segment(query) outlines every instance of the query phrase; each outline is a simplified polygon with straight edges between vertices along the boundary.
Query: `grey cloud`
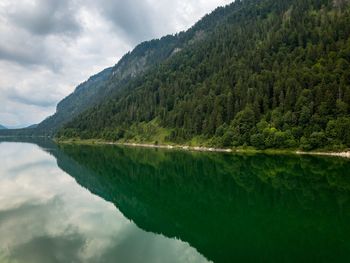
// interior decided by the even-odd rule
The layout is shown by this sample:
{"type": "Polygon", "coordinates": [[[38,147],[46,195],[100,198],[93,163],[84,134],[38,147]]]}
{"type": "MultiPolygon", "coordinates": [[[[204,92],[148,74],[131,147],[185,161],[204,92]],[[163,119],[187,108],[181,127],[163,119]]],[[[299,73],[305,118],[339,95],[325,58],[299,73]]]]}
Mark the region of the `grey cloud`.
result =
{"type": "Polygon", "coordinates": [[[10,101],[24,105],[40,107],[44,108],[55,107],[55,106],[59,100],[58,94],[53,92],[49,93],[42,93],[43,90],[36,89],[38,90],[24,91],[19,89],[13,88],[12,88],[3,89],[2,94],[2,96],[8,100],[6,101],[10,101]]]}
{"type": "MultiPolygon", "coordinates": [[[[19,242],[12,247],[8,257],[15,262],[82,262],[79,259],[79,252],[83,249],[86,242],[83,236],[70,226],[67,227],[64,232],[56,236],[51,236],[46,233],[46,229],[57,215],[58,211],[62,211],[62,200],[56,197],[45,203],[24,203],[17,207],[7,210],[0,211],[0,222],[3,227],[2,231],[4,231],[5,226],[12,227],[14,223],[20,230],[26,223],[26,233],[33,235],[30,239],[23,243],[19,242]],[[38,252],[38,248],[40,248],[40,253],[33,253],[34,251],[38,252]]],[[[21,238],[26,239],[19,232],[15,230],[11,233],[16,239],[20,240],[21,238]]]]}
{"type": "Polygon", "coordinates": [[[40,97],[33,96],[23,95],[16,92],[14,94],[10,94],[8,97],[9,99],[21,104],[46,108],[47,107],[53,107],[57,104],[58,100],[58,99],[53,97],[47,96],[38,96],[40,97]]]}
{"type": "Polygon", "coordinates": [[[34,66],[42,66],[53,71],[59,71],[63,64],[61,56],[56,52],[61,50],[56,47],[67,45],[73,42],[72,38],[77,39],[81,30],[81,26],[76,17],[78,10],[75,1],[65,0],[38,0],[28,1],[20,0],[17,2],[5,2],[5,5],[0,10],[0,38],[4,40],[0,44],[0,60],[9,61],[26,68],[34,66]]]}
{"type": "Polygon", "coordinates": [[[0,60],[4,60],[12,62],[26,67],[31,66],[36,66],[45,65],[54,71],[58,71],[61,66],[60,61],[56,60],[50,56],[47,52],[45,47],[41,46],[33,47],[34,46],[29,47],[24,44],[22,46],[14,44],[11,48],[4,46],[0,44],[0,60]]]}
{"type": "Polygon", "coordinates": [[[25,54],[20,52],[17,51],[19,50],[9,50],[8,48],[1,46],[0,47],[0,59],[4,60],[17,62],[17,63],[25,65],[38,64],[40,64],[36,57],[33,57],[33,56],[29,54],[25,54]]]}
{"type": "Polygon", "coordinates": [[[127,38],[128,38],[135,44],[138,42],[146,40],[154,37],[156,31],[152,22],[156,15],[152,12],[152,8],[150,4],[143,0],[131,0],[127,1],[121,0],[104,0],[99,2],[99,10],[104,17],[111,22],[120,30],[124,33],[127,38]]]}
{"type": "Polygon", "coordinates": [[[0,39],[6,40],[0,42],[0,60],[6,61],[13,62],[27,69],[32,66],[44,66],[54,71],[58,71],[62,65],[62,60],[58,57],[56,52],[52,52],[53,48],[52,43],[56,38],[53,37],[48,39],[39,36],[33,35],[22,30],[17,29],[12,26],[5,29],[0,23],[0,39]]]}
{"type": "Polygon", "coordinates": [[[19,27],[26,30],[32,34],[39,35],[61,34],[68,35],[75,35],[80,31],[81,27],[76,18],[76,13],[72,4],[72,1],[66,0],[36,0],[33,4],[23,3],[19,6],[16,6],[13,10],[9,10],[8,13],[9,20],[19,27]]]}
{"type": "Polygon", "coordinates": [[[17,262],[83,262],[78,258],[80,257],[79,252],[83,249],[86,244],[86,242],[83,237],[77,233],[71,235],[51,237],[50,236],[42,237],[37,237],[24,244],[20,244],[19,246],[14,248],[11,252],[10,258],[17,262]]]}

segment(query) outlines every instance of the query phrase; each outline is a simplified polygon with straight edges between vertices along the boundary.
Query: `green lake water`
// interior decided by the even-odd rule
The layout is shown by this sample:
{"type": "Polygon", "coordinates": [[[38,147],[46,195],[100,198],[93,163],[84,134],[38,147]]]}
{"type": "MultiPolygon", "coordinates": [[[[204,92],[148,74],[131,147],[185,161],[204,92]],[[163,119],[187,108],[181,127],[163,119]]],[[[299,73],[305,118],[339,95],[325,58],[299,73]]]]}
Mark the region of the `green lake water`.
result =
{"type": "Polygon", "coordinates": [[[90,146],[56,145],[52,142],[43,140],[14,142],[0,142],[0,262],[38,263],[113,262],[169,263],[176,262],[350,262],[350,161],[346,159],[308,156],[278,155],[243,155],[189,152],[107,146],[90,146]]]}

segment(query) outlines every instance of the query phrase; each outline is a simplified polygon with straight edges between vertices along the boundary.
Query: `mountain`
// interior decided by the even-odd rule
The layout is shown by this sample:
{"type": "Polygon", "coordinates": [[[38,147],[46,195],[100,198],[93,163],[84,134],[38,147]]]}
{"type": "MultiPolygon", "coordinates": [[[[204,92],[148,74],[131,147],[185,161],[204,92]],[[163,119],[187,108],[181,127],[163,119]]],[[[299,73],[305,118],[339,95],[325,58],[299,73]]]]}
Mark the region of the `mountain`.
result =
{"type": "Polygon", "coordinates": [[[151,48],[144,48],[148,43],[144,43],[139,46],[131,53],[124,56],[121,60],[115,67],[106,69],[90,78],[85,82],[79,85],[72,94],[67,97],[60,102],[57,107],[56,113],[39,124],[37,128],[42,133],[53,134],[66,123],[70,121],[77,116],[86,110],[92,107],[112,93],[116,89],[129,79],[136,77],[141,72],[147,69],[149,65],[156,62],[158,55],[158,50],[151,48]]]}
{"type": "Polygon", "coordinates": [[[6,130],[7,128],[1,125],[0,126],[0,130],[6,130]]]}
{"type": "Polygon", "coordinates": [[[38,127],[38,124],[35,124],[31,125],[25,128],[28,129],[34,129],[38,127]]]}
{"type": "Polygon", "coordinates": [[[54,135],[63,140],[71,138],[160,143],[174,143],[223,147],[252,146],[259,149],[274,148],[300,148],[306,150],[321,148],[336,150],[350,148],[350,17],[349,0],[238,0],[231,4],[218,8],[185,32],[142,43],[122,58],[114,67],[106,69],[78,86],[74,92],[58,104],[56,113],[35,127],[28,129],[1,131],[0,135],[54,135]]]}
{"type": "Polygon", "coordinates": [[[187,31],[171,37],[168,41],[158,40],[157,44],[168,53],[137,76],[128,79],[117,88],[119,73],[109,80],[114,92],[69,122],[58,132],[58,137],[63,138],[79,137],[83,139],[96,138],[108,140],[115,140],[143,142],[197,144],[221,147],[246,146],[253,146],[259,149],[272,148],[300,148],[307,150],[319,148],[340,149],[350,147],[350,14],[349,0],[245,0],[235,2],[208,15],[187,31]]]}
{"type": "MultiPolygon", "coordinates": [[[[43,135],[44,134],[53,135],[65,124],[73,119],[86,110],[92,108],[99,103],[103,102],[107,98],[111,96],[116,92],[124,88],[129,82],[148,70],[148,69],[161,63],[181,50],[182,48],[190,43],[193,44],[202,37],[201,31],[192,31],[185,34],[181,33],[174,36],[169,35],[162,38],[141,43],[133,51],[128,53],[112,68],[108,68],[93,76],[88,80],[77,87],[74,92],[59,103],[55,114],[49,117],[38,125],[35,130],[30,130],[35,133],[43,135]]],[[[28,133],[28,130],[19,130],[18,132],[28,133]]],[[[212,23],[211,28],[216,23],[212,23]]]]}
{"type": "Polygon", "coordinates": [[[98,101],[99,97],[98,95],[105,86],[112,72],[111,68],[108,68],[97,74],[78,86],[73,93],[64,99],[57,105],[57,109],[55,114],[51,116],[39,124],[36,128],[39,130],[49,134],[54,133],[64,124],[68,122],[81,113],[91,105],[98,101]]]}

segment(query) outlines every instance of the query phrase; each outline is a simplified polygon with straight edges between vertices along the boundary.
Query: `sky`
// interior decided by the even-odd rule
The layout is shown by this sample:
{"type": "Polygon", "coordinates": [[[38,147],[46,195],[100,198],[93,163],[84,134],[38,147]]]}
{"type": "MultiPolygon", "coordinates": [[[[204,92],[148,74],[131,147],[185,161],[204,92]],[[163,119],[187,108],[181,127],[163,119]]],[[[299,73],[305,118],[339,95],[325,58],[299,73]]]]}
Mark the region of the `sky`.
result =
{"type": "Polygon", "coordinates": [[[218,6],[226,5],[233,0],[92,0],[0,0],[0,124],[12,128],[25,127],[29,125],[38,123],[55,112],[57,103],[72,92],[78,84],[107,67],[114,66],[124,54],[132,49],[140,42],[185,30],[190,27],[203,16],[213,10],[218,6]]]}

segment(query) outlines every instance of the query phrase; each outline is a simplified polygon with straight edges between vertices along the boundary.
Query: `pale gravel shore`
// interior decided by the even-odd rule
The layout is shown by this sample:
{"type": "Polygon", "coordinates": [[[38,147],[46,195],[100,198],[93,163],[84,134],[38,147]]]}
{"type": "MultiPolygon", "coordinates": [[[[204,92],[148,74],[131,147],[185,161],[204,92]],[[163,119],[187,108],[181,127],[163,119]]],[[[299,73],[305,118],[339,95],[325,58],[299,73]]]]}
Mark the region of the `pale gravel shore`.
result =
{"type": "MultiPolygon", "coordinates": [[[[241,150],[224,149],[216,148],[199,147],[183,146],[179,145],[175,146],[171,145],[161,145],[149,144],[127,143],[107,143],[110,144],[134,147],[152,148],[165,149],[177,149],[190,151],[209,152],[213,152],[232,153],[232,152],[243,153],[247,151],[241,150]]],[[[309,155],[328,156],[350,158],[350,151],[344,152],[308,152],[296,151],[294,152],[289,152],[287,153],[292,153],[300,155],[309,155]]]]}
{"type": "Polygon", "coordinates": [[[304,152],[298,151],[295,153],[302,155],[313,155],[328,156],[341,157],[346,158],[350,158],[350,151],[344,152],[304,152]]]}
{"type": "MultiPolygon", "coordinates": [[[[336,152],[306,152],[302,151],[280,150],[256,150],[234,149],[230,149],[214,148],[194,146],[176,145],[161,145],[142,143],[133,143],[109,142],[97,141],[92,144],[103,145],[115,145],[133,147],[149,148],[162,149],[170,149],[189,151],[207,152],[228,153],[242,153],[240,154],[249,153],[255,153],[278,154],[288,154],[305,155],[322,156],[326,156],[346,158],[350,158],[350,151],[336,152]]],[[[73,142],[63,142],[62,143],[75,143],[73,142]]],[[[84,142],[80,143],[84,145],[84,142]]]]}
{"type": "Polygon", "coordinates": [[[230,149],[228,149],[210,148],[204,147],[199,147],[183,146],[163,145],[147,144],[127,143],[110,143],[108,144],[113,144],[127,146],[138,147],[149,148],[168,149],[178,149],[190,151],[210,152],[223,152],[230,153],[234,151],[230,149]]]}

